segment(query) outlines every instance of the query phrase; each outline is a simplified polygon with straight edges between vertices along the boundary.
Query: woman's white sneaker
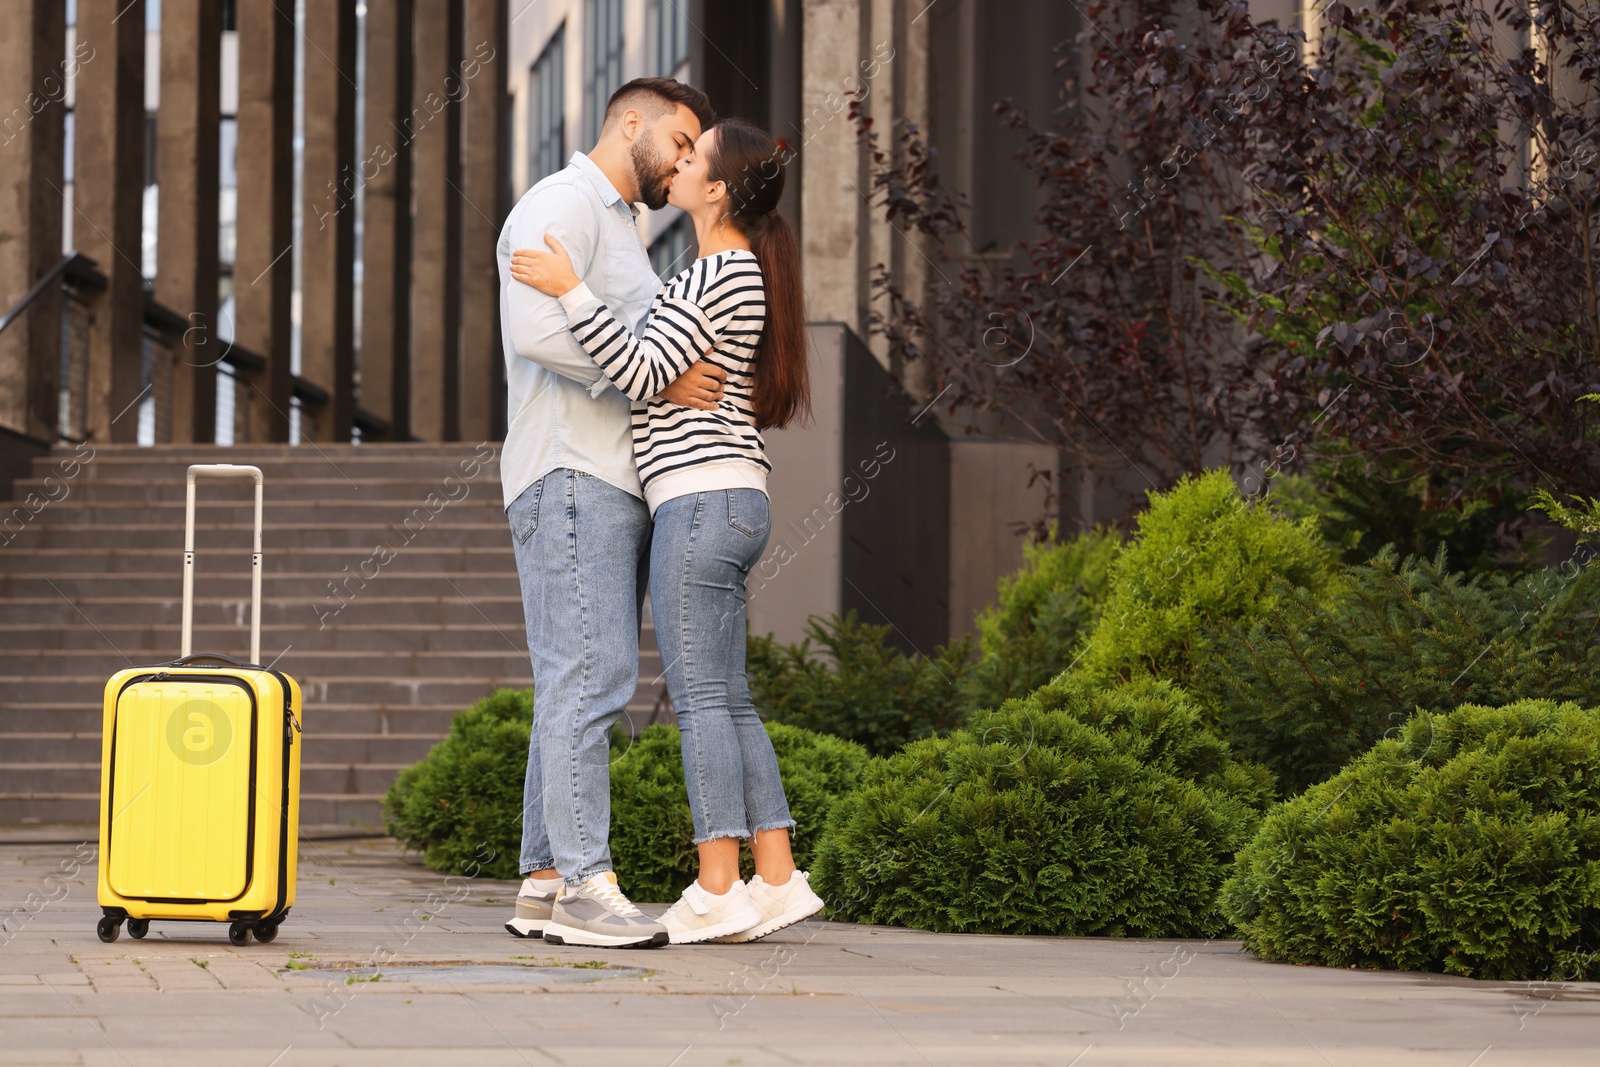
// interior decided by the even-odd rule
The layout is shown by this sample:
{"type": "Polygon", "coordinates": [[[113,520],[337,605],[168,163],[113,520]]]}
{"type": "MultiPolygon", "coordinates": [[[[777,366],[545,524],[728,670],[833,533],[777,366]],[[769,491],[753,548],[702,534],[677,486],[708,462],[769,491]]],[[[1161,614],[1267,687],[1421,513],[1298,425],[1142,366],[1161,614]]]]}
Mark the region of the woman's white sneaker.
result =
{"type": "Polygon", "coordinates": [[[808,873],[796,869],[783,884],[774,886],[767,883],[758,875],[753,877],[747,888],[747,895],[752,904],[760,913],[760,920],[743,931],[716,938],[721,943],[737,943],[757,940],[779,930],[800,922],[821,911],[826,904],[809,886],[808,873]]]}
{"type": "Polygon", "coordinates": [[[748,887],[742,880],[736,880],[727,892],[719,895],[709,893],[696,882],[692,883],[659,920],[667,929],[672,944],[687,944],[705,941],[746,930],[763,919],[763,914],[752,904],[748,887]]]}

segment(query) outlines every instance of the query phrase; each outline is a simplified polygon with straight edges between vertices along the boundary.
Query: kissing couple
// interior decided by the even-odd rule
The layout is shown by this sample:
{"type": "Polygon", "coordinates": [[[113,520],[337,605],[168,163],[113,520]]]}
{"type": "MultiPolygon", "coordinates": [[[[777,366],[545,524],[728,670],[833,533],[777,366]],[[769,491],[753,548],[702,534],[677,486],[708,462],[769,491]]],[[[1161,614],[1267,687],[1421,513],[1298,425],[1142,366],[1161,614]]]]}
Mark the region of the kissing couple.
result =
{"type": "Polygon", "coordinates": [[[497,246],[509,417],[500,466],[524,609],[535,691],[524,794],[520,871],[525,875],[507,931],[560,944],[622,948],[757,939],[816,914],[823,906],[790,854],[791,817],[772,745],[752,705],[745,672],[745,581],[769,540],[768,463],[761,431],[809,416],[803,298],[795,233],[776,209],[784,184],[783,155],[769,134],[740,119],[717,122],[703,91],[670,78],[628,81],[610,98],[596,145],[524,193],[503,226],[497,246]],[[698,877],[657,922],[646,917],[619,889],[609,850],[609,733],[636,690],[644,594],[648,587],[667,686],[681,731],[681,752],[699,862],[698,877]],[[653,270],[637,224],[637,204],[679,207],[694,222],[699,258],[663,285],[653,270]],[[756,872],[748,884],[739,877],[740,843],[750,841],[756,872]]]}

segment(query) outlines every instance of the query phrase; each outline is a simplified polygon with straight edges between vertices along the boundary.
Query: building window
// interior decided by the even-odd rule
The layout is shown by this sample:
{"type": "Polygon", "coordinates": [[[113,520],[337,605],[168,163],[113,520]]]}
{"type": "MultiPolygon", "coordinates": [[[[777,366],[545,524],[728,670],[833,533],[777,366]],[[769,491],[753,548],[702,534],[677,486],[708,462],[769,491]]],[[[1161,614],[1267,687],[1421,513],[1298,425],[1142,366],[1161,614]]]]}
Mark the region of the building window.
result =
{"type": "Polygon", "coordinates": [[[669,279],[679,273],[693,261],[697,245],[692,224],[688,216],[684,215],[677,219],[652,242],[649,248],[649,255],[653,271],[662,279],[669,279]]]}
{"type": "Polygon", "coordinates": [[[529,135],[529,185],[559,170],[565,165],[566,156],[564,132],[565,97],[564,48],[564,25],[558,28],[530,70],[529,135]]]}
{"type": "Polygon", "coordinates": [[[592,144],[598,139],[608,99],[622,83],[623,31],[623,0],[589,0],[586,11],[585,52],[584,111],[588,143],[592,144]]]}
{"type": "Polygon", "coordinates": [[[687,11],[688,0],[652,0],[650,20],[650,55],[653,72],[660,76],[673,76],[689,59],[689,23],[687,11]]]}
{"type": "Polygon", "coordinates": [[[219,135],[220,153],[219,180],[219,258],[224,267],[231,267],[236,258],[237,214],[237,151],[238,129],[236,116],[223,116],[220,123],[219,135]]]}

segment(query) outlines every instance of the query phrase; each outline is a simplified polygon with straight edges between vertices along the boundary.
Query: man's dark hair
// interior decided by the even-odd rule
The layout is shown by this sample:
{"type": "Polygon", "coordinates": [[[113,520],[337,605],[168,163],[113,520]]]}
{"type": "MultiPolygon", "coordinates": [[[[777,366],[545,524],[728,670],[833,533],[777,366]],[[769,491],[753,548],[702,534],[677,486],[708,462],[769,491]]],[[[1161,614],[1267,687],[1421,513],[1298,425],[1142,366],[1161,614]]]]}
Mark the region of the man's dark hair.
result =
{"type": "Polygon", "coordinates": [[[646,77],[629,81],[616,90],[609,99],[604,118],[603,129],[619,119],[622,113],[630,108],[638,111],[648,119],[653,120],[664,115],[680,104],[686,107],[696,116],[703,130],[708,129],[715,123],[716,116],[705,93],[696,87],[670,78],[646,77]]]}

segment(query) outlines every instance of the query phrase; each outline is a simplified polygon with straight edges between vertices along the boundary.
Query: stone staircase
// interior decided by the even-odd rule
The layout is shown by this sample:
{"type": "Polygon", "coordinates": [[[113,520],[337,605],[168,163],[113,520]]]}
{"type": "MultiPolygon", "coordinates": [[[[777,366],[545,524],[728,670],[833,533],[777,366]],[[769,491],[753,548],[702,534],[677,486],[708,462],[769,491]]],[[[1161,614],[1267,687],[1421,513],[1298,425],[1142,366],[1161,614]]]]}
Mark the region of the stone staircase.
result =
{"type": "MultiPolygon", "coordinates": [[[[62,448],[39,460],[0,510],[0,822],[88,823],[97,819],[103,687],[108,676],[124,666],[167,661],[179,654],[185,469],[192,462],[257,464],[266,475],[261,658],[300,681],[306,703],[301,816],[303,825],[381,826],[380,800],[396,775],[447,734],[452,715],[496,687],[532,685],[510,535],[503,515],[496,446],[380,444],[360,446],[106,446],[62,448]]],[[[243,480],[202,481],[197,512],[194,649],[248,657],[251,486],[243,480]]],[[[662,712],[660,661],[647,617],[639,688],[627,712],[633,730],[662,712]]]]}

